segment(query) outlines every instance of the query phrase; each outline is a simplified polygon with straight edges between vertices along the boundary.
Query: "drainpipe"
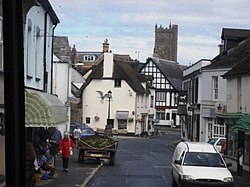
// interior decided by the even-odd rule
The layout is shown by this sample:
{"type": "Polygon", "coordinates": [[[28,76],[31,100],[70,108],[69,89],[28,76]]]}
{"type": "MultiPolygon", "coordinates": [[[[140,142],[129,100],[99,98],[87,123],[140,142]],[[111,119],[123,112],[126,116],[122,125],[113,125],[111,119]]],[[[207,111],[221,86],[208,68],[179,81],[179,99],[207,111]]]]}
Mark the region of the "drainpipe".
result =
{"type": "Polygon", "coordinates": [[[52,41],[51,56],[51,91],[49,92],[53,93],[52,90],[53,92],[53,87],[52,89],[53,83],[53,53],[54,49],[53,51],[54,47],[53,48],[54,40],[54,31],[57,25],[56,23],[53,28],[52,35],[52,41]]]}
{"type": "Polygon", "coordinates": [[[47,41],[46,43],[47,39],[47,16],[48,12],[46,11],[44,15],[44,42],[43,61],[44,74],[44,78],[43,91],[46,92],[47,92],[47,88],[46,86],[48,82],[48,79],[46,71],[46,47],[47,41]]]}

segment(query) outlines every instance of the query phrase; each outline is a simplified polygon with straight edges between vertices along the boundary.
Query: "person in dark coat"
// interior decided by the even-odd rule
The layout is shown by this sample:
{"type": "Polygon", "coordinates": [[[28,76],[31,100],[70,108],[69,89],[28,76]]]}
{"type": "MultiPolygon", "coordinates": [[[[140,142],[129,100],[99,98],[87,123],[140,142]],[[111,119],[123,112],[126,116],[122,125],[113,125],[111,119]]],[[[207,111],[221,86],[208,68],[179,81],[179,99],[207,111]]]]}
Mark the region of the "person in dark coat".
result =
{"type": "Polygon", "coordinates": [[[35,150],[33,144],[31,142],[27,142],[26,145],[26,187],[35,187],[35,183],[34,170],[34,163],[36,156],[35,150]]]}
{"type": "Polygon", "coordinates": [[[58,127],[55,127],[53,134],[50,140],[51,146],[51,147],[50,151],[52,155],[54,158],[54,164],[55,162],[56,155],[59,153],[59,148],[60,142],[62,138],[62,135],[60,130],[58,130],[58,127]]]}

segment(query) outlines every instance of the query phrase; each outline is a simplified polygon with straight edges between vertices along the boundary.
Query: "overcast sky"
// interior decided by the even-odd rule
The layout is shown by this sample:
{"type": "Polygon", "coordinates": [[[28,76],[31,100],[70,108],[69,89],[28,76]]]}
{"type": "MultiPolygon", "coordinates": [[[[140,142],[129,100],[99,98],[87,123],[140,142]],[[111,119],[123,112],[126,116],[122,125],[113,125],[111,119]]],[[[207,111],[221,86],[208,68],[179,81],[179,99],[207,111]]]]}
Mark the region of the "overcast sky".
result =
{"type": "Polygon", "coordinates": [[[55,30],[55,35],[62,36],[68,36],[70,45],[75,44],[78,51],[102,51],[102,44],[107,37],[112,51],[117,54],[128,54],[134,59],[139,59],[142,63],[153,54],[155,31],[155,24],[161,25],[168,28],[170,23],[178,25],[178,47],[177,60],[180,64],[187,65],[196,62],[201,59],[210,59],[216,56],[219,52],[218,45],[220,42],[222,28],[227,28],[250,29],[250,0],[154,0],[65,0],[49,0],[60,21],[55,30]]]}

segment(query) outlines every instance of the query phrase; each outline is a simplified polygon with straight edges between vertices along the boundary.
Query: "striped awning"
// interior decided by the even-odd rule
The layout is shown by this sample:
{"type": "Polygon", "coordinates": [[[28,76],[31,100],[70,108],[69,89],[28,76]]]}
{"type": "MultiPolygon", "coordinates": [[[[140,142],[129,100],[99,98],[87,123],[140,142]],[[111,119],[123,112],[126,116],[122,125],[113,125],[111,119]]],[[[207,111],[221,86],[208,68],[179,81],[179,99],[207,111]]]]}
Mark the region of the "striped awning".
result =
{"type": "Polygon", "coordinates": [[[57,96],[53,95],[43,92],[27,89],[25,89],[25,126],[28,127],[50,127],[54,126],[58,124],[65,123],[67,122],[67,109],[58,98],[57,96]]]}

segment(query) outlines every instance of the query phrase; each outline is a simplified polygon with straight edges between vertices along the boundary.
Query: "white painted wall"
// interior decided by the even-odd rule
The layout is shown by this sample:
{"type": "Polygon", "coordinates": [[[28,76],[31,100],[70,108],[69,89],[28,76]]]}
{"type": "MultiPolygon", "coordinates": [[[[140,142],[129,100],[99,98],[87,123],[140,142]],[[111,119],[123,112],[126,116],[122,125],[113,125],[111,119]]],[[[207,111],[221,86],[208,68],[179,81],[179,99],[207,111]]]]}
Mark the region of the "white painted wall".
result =
{"type": "MultiPolygon", "coordinates": [[[[134,91],[130,97],[128,90],[132,90],[126,82],[124,81],[121,82],[122,87],[116,88],[115,89],[113,80],[103,79],[105,80],[92,80],[90,84],[85,88],[82,96],[83,118],[83,122],[85,122],[87,116],[91,118],[90,126],[95,129],[98,128],[105,128],[106,123],[108,116],[108,101],[106,98],[102,100],[99,95],[96,91],[102,91],[105,95],[110,89],[112,92],[112,99],[110,105],[110,118],[114,120],[114,129],[118,128],[116,116],[116,111],[129,111],[129,116],[131,116],[133,110],[136,112],[135,108],[136,94],[134,91]],[[100,119],[96,122],[94,118],[97,115],[100,119]]],[[[133,123],[128,123],[127,127],[128,132],[135,132],[135,122],[133,123]]],[[[135,112],[135,116],[137,115],[135,112]]]]}
{"type": "Polygon", "coordinates": [[[229,69],[211,69],[209,70],[202,70],[202,79],[201,77],[202,85],[203,85],[201,91],[201,101],[212,101],[213,99],[213,94],[212,96],[213,90],[212,91],[213,86],[212,83],[212,78],[213,76],[217,76],[218,78],[218,89],[219,91],[218,100],[215,101],[225,102],[226,100],[226,79],[224,79],[220,76],[226,73],[229,69]]]}
{"type": "Polygon", "coordinates": [[[68,63],[64,62],[54,62],[53,65],[53,88],[52,90],[53,94],[59,95],[58,96],[59,99],[63,104],[66,103],[68,95],[67,95],[68,93],[70,97],[71,91],[71,69],[69,69],[69,67],[68,63]]]}
{"type": "Polygon", "coordinates": [[[227,79],[227,99],[228,107],[227,105],[228,111],[229,112],[235,113],[234,112],[250,113],[250,103],[249,94],[250,86],[249,84],[250,78],[248,75],[244,75],[242,76],[241,77],[241,86],[238,85],[238,81],[237,78],[235,78],[227,79]],[[240,92],[238,89],[240,89],[241,87],[241,99],[242,100],[238,101],[237,96],[240,92]],[[241,109],[240,110],[240,105],[243,108],[241,109]]]}
{"type": "Polygon", "coordinates": [[[245,75],[241,77],[242,81],[242,108],[244,108],[240,111],[243,113],[245,113],[249,114],[250,112],[250,101],[249,96],[250,86],[249,81],[250,83],[250,77],[249,75],[245,75]]]}
{"type": "Polygon", "coordinates": [[[200,141],[205,142],[209,141],[208,140],[210,135],[208,131],[208,123],[212,123],[214,126],[216,123],[215,116],[210,116],[209,111],[211,110],[215,110],[213,111],[218,112],[217,107],[220,104],[223,108],[223,105],[226,105],[226,95],[227,91],[226,80],[221,77],[221,75],[225,74],[229,69],[203,69],[202,72],[201,80],[201,84],[202,86],[200,90],[201,101],[201,105],[200,126],[200,141]],[[214,100],[213,97],[213,76],[217,76],[218,78],[218,99],[214,100]],[[213,120],[212,121],[209,119],[213,118],[213,120]]]}
{"type": "Polygon", "coordinates": [[[227,98],[226,96],[227,100],[227,111],[230,113],[234,113],[238,112],[237,107],[237,79],[233,78],[234,79],[227,79],[227,98]]]}
{"type": "Polygon", "coordinates": [[[46,38],[46,70],[48,73],[48,86],[47,93],[50,93],[51,87],[51,62],[52,44],[53,24],[48,13],[47,18],[47,28],[46,32],[44,26],[45,18],[45,10],[40,6],[33,6],[27,14],[25,27],[24,30],[24,72],[25,86],[35,88],[43,91],[44,79],[44,39],[46,38]],[[40,31],[40,36],[37,35],[37,27],[40,31]],[[28,79],[26,75],[28,75],[32,78],[28,79]],[[45,33],[47,33],[47,37],[44,38],[45,33]],[[30,23],[30,29],[27,28],[30,23]]]}
{"type": "Polygon", "coordinates": [[[103,76],[104,78],[107,77],[112,77],[113,71],[113,53],[106,52],[105,54],[104,52],[104,62],[105,62],[103,66],[104,68],[104,72],[103,76]]]}

